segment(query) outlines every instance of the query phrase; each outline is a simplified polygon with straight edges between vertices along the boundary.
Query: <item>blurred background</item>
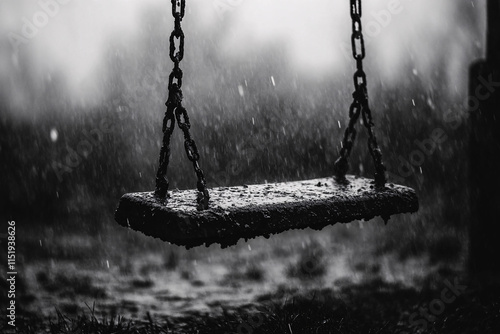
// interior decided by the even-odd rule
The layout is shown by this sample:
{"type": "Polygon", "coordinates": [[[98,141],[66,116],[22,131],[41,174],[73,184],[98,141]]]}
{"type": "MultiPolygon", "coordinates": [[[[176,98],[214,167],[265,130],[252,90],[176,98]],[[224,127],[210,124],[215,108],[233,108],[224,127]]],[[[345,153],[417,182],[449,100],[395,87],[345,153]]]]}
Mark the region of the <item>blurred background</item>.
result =
{"type": "MultiPolygon", "coordinates": [[[[375,0],[364,1],[363,23],[367,53],[365,65],[376,130],[391,180],[416,188],[422,205],[418,214],[393,217],[387,227],[379,220],[326,228],[322,231],[290,232],[267,240],[256,239],[222,251],[218,246],[187,251],[124,229],[113,222],[113,212],[122,193],[153,190],[162,133],[161,126],[171,64],[168,54],[168,39],[173,26],[170,2],[165,0],[46,0],[0,1],[0,185],[1,220],[15,219],[20,250],[18,262],[25,267],[25,308],[51,314],[55,305],[67,312],[77,312],[82,306],[80,296],[99,301],[103,311],[143,317],[144,306],[161,314],[214,309],[216,304],[250,302],[260,292],[303,284],[303,277],[315,276],[318,286],[334,287],[344,280],[358,281],[369,275],[416,286],[435,271],[461,270],[467,249],[467,121],[466,108],[469,65],[484,54],[485,1],[375,0]],[[302,272],[303,262],[312,259],[324,270],[302,272]],[[442,135],[439,144],[432,139],[437,130],[442,135]]],[[[329,176],[338,153],[352,98],[354,64],[350,49],[351,26],[348,1],[332,0],[299,1],[295,0],[188,0],[183,27],[186,37],[183,92],[209,187],[280,181],[329,176]]],[[[171,189],[193,188],[197,183],[183,149],[181,131],[174,131],[170,175],[171,189]]],[[[351,158],[351,173],[371,177],[374,173],[362,130],[351,158]]]]}

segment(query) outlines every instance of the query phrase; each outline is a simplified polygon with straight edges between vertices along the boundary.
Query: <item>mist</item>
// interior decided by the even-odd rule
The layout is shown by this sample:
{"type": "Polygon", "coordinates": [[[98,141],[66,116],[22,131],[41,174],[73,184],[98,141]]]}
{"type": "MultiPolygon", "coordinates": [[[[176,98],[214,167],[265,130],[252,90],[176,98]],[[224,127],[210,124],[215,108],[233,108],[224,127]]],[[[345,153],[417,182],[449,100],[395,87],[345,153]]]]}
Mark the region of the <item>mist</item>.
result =
{"type": "MultiPolygon", "coordinates": [[[[171,67],[167,51],[169,35],[173,25],[168,1],[151,0],[69,1],[44,0],[36,1],[3,1],[0,5],[0,94],[6,110],[18,116],[32,116],[45,110],[57,110],[66,115],[76,108],[90,110],[120,92],[129,97],[140,88],[154,92],[155,104],[166,97],[166,77],[171,67]],[[124,85],[117,82],[117,71],[122,79],[124,85]],[[149,79],[142,76],[149,71],[149,79]]],[[[348,1],[314,0],[307,5],[297,0],[187,1],[187,13],[183,25],[186,35],[186,57],[182,65],[187,75],[186,90],[197,96],[219,94],[222,99],[226,91],[234,91],[263,67],[268,80],[272,77],[278,89],[293,94],[298,81],[308,85],[320,85],[329,80],[350,89],[354,62],[350,55],[350,21],[348,1]],[[215,83],[220,93],[211,91],[215,83]],[[269,66],[275,73],[268,73],[269,66]]],[[[363,20],[367,53],[367,70],[372,88],[396,86],[409,77],[416,76],[430,87],[434,86],[437,67],[445,81],[444,92],[457,96],[464,93],[468,62],[483,52],[483,36],[479,33],[485,24],[477,18],[484,13],[484,1],[445,1],[378,0],[365,2],[363,20]]],[[[137,103],[147,103],[138,97],[137,103]]]]}
{"type": "MultiPolygon", "coordinates": [[[[484,79],[469,74],[472,64],[485,56],[486,0],[364,0],[362,17],[366,54],[363,66],[367,76],[369,102],[377,141],[387,172],[387,193],[396,184],[412,188],[419,200],[418,212],[350,222],[291,217],[286,203],[275,217],[281,227],[297,229],[271,235],[264,229],[270,221],[249,222],[262,226],[262,236],[247,240],[248,233],[230,236],[236,245],[223,249],[218,245],[188,249],[131,230],[141,225],[115,220],[118,204],[124,194],[154,191],[162,139],[162,120],[168,95],[168,79],[174,65],[169,56],[169,38],[174,25],[170,0],[0,0],[0,186],[0,219],[16,226],[19,322],[43,332],[78,331],[89,323],[117,332],[113,318],[142,321],[148,329],[164,322],[168,332],[240,332],[249,323],[256,332],[324,333],[345,330],[352,333],[417,331],[413,320],[416,310],[435,310],[436,321],[425,323],[431,333],[475,332],[498,328],[499,298],[489,300],[472,287],[452,304],[438,300],[450,283],[466,277],[474,193],[469,164],[480,162],[471,155],[471,117],[467,105],[468,83],[484,79]],[[91,312],[90,320],[74,317],[91,312]]],[[[190,136],[176,127],[169,144],[171,154],[167,173],[170,199],[151,210],[152,215],[171,210],[178,218],[187,214],[171,200],[185,189],[196,189],[198,180],[191,161],[186,156],[186,137],[196,141],[200,165],[211,194],[223,193],[243,205],[252,206],[252,185],[313,180],[310,184],[330,192],[324,178],[333,180],[353,97],[353,75],[356,65],[351,49],[351,20],[348,0],[186,0],[186,14],[181,24],[185,35],[185,54],[180,66],[183,70],[182,101],[190,119],[190,136]]],[[[349,157],[349,175],[371,179],[377,169],[369,150],[370,135],[362,124],[356,124],[357,138],[349,157]]],[[[342,181],[331,194],[349,205],[352,214],[365,208],[351,194],[342,181]]],[[[183,223],[164,221],[187,234],[201,224],[187,216],[183,223]]],[[[498,94],[480,88],[480,95],[468,97],[478,105],[498,103],[482,97],[498,94]]],[[[297,189],[297,203],[314,216],[323,209],[308,203],[297,189]]],[[[207,215],[226,216],[214,195],[210,200],[207,215]]],[[[150,230],[168,231],[156,217],[150,230]]],[[[256,206],[259,217],[269,218],[266,207],[256,206]]],[[[10,288],[4,272],[0,274],[0,287],[10,288]]],[[[375,196],[366,201],[382,207],[375,196]]],[[[233,223],[247,229],[246,220],[233,223]]],[[[8,236],[0,230],[0,244],[8,236]]],[[[227,226],[207,221],[205,226],[227,226]]],[[[380,191],[371,184],[369,193],[380,191]]]]}

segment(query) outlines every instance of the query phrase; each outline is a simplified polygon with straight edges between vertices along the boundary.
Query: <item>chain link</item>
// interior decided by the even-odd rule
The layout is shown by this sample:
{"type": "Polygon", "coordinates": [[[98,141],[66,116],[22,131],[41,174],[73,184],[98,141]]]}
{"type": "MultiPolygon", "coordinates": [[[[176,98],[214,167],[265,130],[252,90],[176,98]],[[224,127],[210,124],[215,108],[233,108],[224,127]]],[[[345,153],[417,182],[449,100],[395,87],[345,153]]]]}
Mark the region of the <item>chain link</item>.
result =
{"type": "Polygon", "coordinates": [[[184,56],[184,33],[181,26],[182,20],[185,14],[185,0],[171,0],[172,6],[172,15],[174,18],[174,29],[171,34],[169,40],[170,44],[169,55],[175,66],[169,76],[168,87],[169,93],[166,105],[167,109],[164,117],[162,130],[164,135],[162,145],[160,152],[159,165],[156,178],[156,187],[155,194],[160,200],[165,201],[168,195],[169,182],[166,176],[170,158],[170,144],[171,136],[174,130],[176,121],[179,127],[183,132],[185,149],[188,159],[193,163],[193,167],[197,177],[197,188],[198,192],[197,199],[197,210],[203,210],[208,208],[209,195],[204,174],[198,163],[200,157],[198,149],[195,142],[191,136],[190,129],[191,125],[187,111],[182,104],[183,97],[181,88],[182,84],[183,73],[180,67],[180,63],[184,56]]]}
{"type": "Polygon", "coordinates": [[[350,4],[352,23],[352,32],[351,39],[352,53],[356,63],[356,70],[353,76],[355,90],[353,94],[353,101],[350,107],[349,114],[350,120],[343,137],[340,155],[334,165],[334,173],[339,181],[345,181],[345,176],[349,168],[348,162],[357,134],[355,127],[360,116],[362,117],[363,123],[368,132],[368,147],[375,165],[375,182],[378,187],[383,187],[386,182],[385,167],[382,161],[382,154],[377,142],[375,134],[373,130],[374,125],[371,112],[368,101],[367,84],[367,79],[363,67],[363,61],[366,55],[364,39],[361,20],[362,14],[362,0],[350,0],[350,4]]]}

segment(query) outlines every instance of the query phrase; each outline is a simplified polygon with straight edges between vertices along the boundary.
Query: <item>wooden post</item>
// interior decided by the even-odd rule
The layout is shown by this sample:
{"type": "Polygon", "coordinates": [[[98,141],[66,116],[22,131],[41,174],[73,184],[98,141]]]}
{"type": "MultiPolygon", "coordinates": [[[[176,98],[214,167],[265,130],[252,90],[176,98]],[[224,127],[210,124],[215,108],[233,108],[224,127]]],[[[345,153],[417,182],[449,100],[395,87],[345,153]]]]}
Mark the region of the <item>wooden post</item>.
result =
{"type": "Polygon", "coordinates": [[[491,281],[500,276],[500,0],[488,0],[487,9],[487,45],[486,60],[478,61],[470,67],[469,95],[470,121],[471,126],[470,149],[471,212],[470,241],[470,271],[472,278],[484,282],[491,281]]]}

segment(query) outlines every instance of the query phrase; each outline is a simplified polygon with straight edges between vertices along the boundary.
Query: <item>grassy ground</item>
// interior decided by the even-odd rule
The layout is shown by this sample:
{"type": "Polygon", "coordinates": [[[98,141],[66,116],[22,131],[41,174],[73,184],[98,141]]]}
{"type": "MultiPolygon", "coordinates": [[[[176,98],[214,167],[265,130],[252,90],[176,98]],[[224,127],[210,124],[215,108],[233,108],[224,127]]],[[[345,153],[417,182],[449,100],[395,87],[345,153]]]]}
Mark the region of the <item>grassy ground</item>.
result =
{"type": "Polygon", "coordinates": [[[437,224],[446,213],[439,214],[434,204],[424,202],[418,214],[396,217],[386,226],[379,220],[332,226],[320,231],[293,231],[268,239],[257,239],[223,250],[217,246],[187,250],[160,242],[120,227],[109,217],[102,217],[97,227],[88,223],[96,216],[83,216],[65,224],[42,225],[24,229],[22,220],[18,222],[19,242],[18,312],[17,327],[19,333],[49,332],[54,333],[405,333],[496,333],[500,325],[500,293],[494,289],[483,290],[468,282],[463,270],[467,248],[466,231],[437,224]],[[449,293],[449,284],[459,285],[457,297],[449,293]]]}
{"type": "Polygon", "coordinates": [[[464,293],[451,303],[445,306],[439,315],[433,315],[430,311],[426,318],[419,310],[431,308],[440,297],[441,290],[417,290],[379,281],[370,281],[359,285],[347,286],[335,293],[331,289],[319,290],[312,290],[307,293],[292,291],[279,291],[273,295],[263,296],[251,306],[224,310],[223,315],[215,316],[201,313],[183,317],[155,319],[148,315],[148,321],[132,321],[122,318],[98,318],[90,308],[86,313],[75,318],[70,318],[60,313],[49,321],[32,317],[20,320],[18,329],[20,333],[44,332],[57,333],[418,333],[497,333],[500,326],[500,300],[498,291],[479,291],[467,287],[464,293]]]}

